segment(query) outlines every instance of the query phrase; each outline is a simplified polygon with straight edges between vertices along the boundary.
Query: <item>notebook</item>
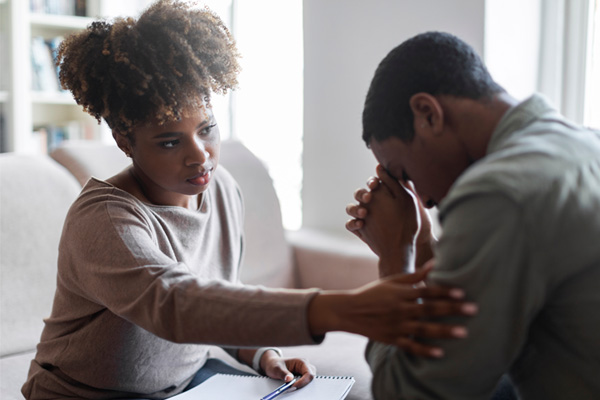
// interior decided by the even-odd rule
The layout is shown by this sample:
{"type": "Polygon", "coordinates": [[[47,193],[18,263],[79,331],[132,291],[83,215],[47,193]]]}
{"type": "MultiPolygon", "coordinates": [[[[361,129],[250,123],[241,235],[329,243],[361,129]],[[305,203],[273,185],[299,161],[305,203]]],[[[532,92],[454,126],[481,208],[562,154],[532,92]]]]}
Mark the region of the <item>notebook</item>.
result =
{"type": "MultiPolygon", "coordinates": [[[[258,400],[282,385],[281,381],[262,376],[245,376],[222,374],[216,374],[201,384],[172,398],[178,400],[258,400]]],[[[316,376],[310,384],[298,390],[290,389],[277,396],[275,400],[341,400],[346,397],[355,381],[353,377],[329,376],[316,376]]]]}

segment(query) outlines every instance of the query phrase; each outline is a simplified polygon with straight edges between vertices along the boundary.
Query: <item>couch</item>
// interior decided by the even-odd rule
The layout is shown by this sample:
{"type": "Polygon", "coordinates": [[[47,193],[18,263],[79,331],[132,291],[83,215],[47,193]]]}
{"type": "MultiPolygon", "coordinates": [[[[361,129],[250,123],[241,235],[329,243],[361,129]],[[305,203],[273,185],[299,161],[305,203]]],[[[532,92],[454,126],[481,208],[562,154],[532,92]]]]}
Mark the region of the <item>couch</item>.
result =
{"type": "MultiPolygon", "coordinates": [[[[49,315],[55,287],[57,251],[63,220],[71,204],[89,177],[107,178],[127,166],[129,161],[116,146],[87,142],[66,142],[48,155],[0,154],[0,398],[6,400],[23,398],[20,392],[43,327],[43,318],[49,315]]],[[[377,278],[376,259],[364,245],[354,238],[339,238],[306,229],[287,233],[282,226],[279,203],[265,165],[238,141],[223,141],[220,161],[237,180],[245,197],[246,211],[245,229],[246,251],[241,274],[243,282],[275,287],[341,289],[358,287],[377,278]]],[[[356,382],[347,398],[351,400],[369,400],[371,375],[363,355],[367,338],[343,332],[332,332],[321,345],[283,348],[285,355],[305,357],[318,367],[318,375],[352,375],[356,382]]],[[[216,346],[210,353],[244,369],[216,346]]]]}

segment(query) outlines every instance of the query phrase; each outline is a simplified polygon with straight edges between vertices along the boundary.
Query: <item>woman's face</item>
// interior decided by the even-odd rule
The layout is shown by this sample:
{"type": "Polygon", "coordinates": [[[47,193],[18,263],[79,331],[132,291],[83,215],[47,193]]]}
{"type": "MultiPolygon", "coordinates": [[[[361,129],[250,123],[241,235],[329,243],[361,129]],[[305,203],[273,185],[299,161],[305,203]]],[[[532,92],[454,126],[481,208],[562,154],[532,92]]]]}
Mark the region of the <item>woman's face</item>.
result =
{"type": "Polygon", "coordinates": [[[197,208],[197,197],[207,189],[218,163],[220,143],[220,134],[210,106],[206,101],[195,113],[179,121],[169,122],[162,125],[152,122],[133,129],[134,140],[129,149],[133,163],[133,173],[147,199],[154,204],[180,206],[188,208],[197,208]]]}

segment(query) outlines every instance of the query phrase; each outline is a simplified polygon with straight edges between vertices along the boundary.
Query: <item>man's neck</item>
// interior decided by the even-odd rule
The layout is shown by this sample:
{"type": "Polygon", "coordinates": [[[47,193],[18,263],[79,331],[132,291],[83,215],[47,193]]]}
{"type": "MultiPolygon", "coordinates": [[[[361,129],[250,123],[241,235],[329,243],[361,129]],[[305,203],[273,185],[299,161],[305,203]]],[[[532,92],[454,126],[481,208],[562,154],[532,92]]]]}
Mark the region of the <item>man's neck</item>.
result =
{"type": "Polygon", "coordinates": [[[438,99],[442,105],[446,116],[453,126],[453,130],[460,136],[472,161],[476,161],[484,157],[487,152],[488,145],[492,135],[497,125],[508,110],[518,104],[518,101],[505,92],[501,92],[490,99],[476,100],[446,96],[440,96],[438,99]]]}

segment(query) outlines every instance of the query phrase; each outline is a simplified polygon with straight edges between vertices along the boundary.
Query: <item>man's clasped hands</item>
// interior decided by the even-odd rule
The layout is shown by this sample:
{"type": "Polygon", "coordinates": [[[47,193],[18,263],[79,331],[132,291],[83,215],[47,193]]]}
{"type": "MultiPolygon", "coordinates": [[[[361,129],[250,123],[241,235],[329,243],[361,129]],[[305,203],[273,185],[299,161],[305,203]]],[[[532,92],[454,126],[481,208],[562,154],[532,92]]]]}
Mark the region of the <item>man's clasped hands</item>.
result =
{"type": "MultiPolygon", "coordinates": [[[[395,341],[395,345],[415,355],[434,357],[443,357],[443,350],[439,347],[427,344],[426,339],[447,338],[465,338],[468,334],[467,329],[460,325],[441,323],[438,318],[453,315],[474,316],[477,312],[477,306],[465,300],[465,294],[463,289],[429,285],[425,282],[434,265],[432,246],[437,241],[432,231],[432,223],[429,214],[416,194],[411,182],[397,180],[380,165],[377,168],[377,176],[369,178],[366,188],[361,188],[355,191],[354,196],[356,202],[348,205],[345,210],[351,218],[346,224],[346,228],[366,243],[379,258],[379,270],[381,279],[391,285],[401,284],[405,287],[399,299],[389,299],[397,302],[399,314],[403,316],[400,321],[388,321],[397,327],[401,337],[381,337],[380,341],[388,343],[395,341]]],[[[365,335],[373,338],[378,336],[373,331],[365,335]]],[[[374,291],[375,296],[380,291],[374,291]]]]}

